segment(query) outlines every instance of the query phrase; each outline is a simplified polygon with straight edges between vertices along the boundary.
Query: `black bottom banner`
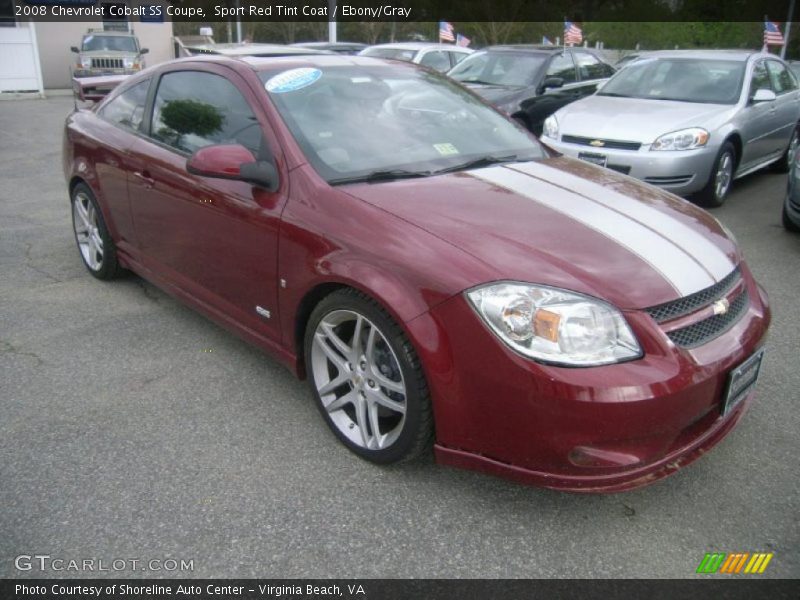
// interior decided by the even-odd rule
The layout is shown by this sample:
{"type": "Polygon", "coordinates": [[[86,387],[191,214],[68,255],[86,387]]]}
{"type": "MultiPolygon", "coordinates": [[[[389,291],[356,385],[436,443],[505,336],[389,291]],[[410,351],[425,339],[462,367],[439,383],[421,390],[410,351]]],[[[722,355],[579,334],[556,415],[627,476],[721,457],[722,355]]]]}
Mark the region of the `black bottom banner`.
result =
{"type": "Polygon", "coordinates": [[[397,579],[331,580],[220,579],[216,580],[184,579],[123,580],[105,579],[19,580],[0,579],[0,597],[4,600],[47,600],[98,599],[201,600],[268,599],[321,600],[342,598],[346,600],[387,600],[402,599],[447,600],[547,598],[614,599],[626,600],[637,598],[652,600],[684,598],[744,599],[767,598],[778,600],[785,598],[798,598],[800,586],[796,580],[725,579],[715,577],[704,580],[404,580],[397,579]]]}

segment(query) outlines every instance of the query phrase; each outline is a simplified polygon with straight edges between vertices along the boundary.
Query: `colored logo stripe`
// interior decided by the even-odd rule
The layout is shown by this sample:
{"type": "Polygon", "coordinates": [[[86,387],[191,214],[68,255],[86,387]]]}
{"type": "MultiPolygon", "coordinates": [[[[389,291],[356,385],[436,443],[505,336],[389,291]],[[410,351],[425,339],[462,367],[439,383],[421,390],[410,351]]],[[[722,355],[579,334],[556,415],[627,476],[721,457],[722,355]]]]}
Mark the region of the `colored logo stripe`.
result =
{"type": "Polygon", "coordinates": [[[724,553],[706,553],[696,571],[698,573],[713,574],[711,573],[737,574],[741,573],[750,574],[759,574],[763,573],[774,555],[773,553],[734,553],[728,554],[724,553]]]}

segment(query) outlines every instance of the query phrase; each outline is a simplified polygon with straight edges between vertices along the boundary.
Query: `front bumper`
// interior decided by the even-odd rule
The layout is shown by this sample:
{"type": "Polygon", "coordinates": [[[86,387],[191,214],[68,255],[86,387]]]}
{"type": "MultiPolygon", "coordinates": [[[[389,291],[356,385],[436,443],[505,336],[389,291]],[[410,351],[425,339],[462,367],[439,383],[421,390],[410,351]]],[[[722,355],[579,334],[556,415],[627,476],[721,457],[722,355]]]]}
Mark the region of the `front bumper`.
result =
{"type": "Polygon", "coordinates": [[[650,151],[650,145],[644,145],[638,150],[627,150],[600,148],[564,142],[543,136],[540,140],[548,146],[565,155],[576,158],[583,153],[607,156],[607,167],[665,189],[675,194],[684,196],[700,191],[709,180],[718,149],[709,147],[685,151],[650,151]]]}
{"type": "Polygon", "coordinates": [[[129,68],[131,69],[121,68],[117,69],[111,68],[91,68],[87,69],[79,68],[73,69],[73,77],[79,78],[112,75],[131,75],[140,72],[140,69],[129,68]]]}
{"type": "Polygon", "coordinates": [[[751,301],[743,316],[721,336],[693,350],[676,347],[648,314],[637,310],[625,313],[644,350],[644,358],[621,364],[587,368],[565,368],[539,364],[520,356],[504,345],[480,320],[462,296],[455,297],[407,325],[422,353],[434,402],[437,435],[436,456],[440,463],[473,469],[540,486],[571,491],[619,491],[649,484],[698,458],[732,430],[752,401],[752,392],[724,417],[720,409],[728,373],[763,346],[770,319],[766,296],[743,264],[742,270],[751,301]]]}

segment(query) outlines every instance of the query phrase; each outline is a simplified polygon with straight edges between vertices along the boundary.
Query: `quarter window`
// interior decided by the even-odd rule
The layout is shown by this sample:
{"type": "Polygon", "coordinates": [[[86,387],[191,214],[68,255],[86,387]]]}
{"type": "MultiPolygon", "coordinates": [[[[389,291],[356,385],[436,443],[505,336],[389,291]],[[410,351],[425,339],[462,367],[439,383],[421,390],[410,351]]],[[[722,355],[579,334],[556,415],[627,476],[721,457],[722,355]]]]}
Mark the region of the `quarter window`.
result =
{"type": "Polygon", "coordinates": [[[154,103],[151,132],[153,138],[182,152],[191,153],[202,147],[217,144],[241,144],[257,156],[260,152],[263,138],[260,126],[251,108],[239,90],[227,79],[219,75],[195,71],[168,72],[161,78],[154,103]]]}
{"type": "Polygon", "coordinates": [[[563,79],[565,84],[566,83],[576,82],[576,77],[575,68],[571,54],[560,54],[553,58],[547,70],[546,77],[555,77],[563,79]]]}
{"type": "Polygon", "coordinates": [[[144,109],[149,88],[150,79],[140,82],[118,95],[103,106],[99,113],[105,119],[119,126],[132,130],[138,130],[142,122],[144,114],[144,109]]]}
{"type": "Polygon", "coordinates": [[[782,94],[797,89],[797,84],[788,69],[783,64],[770,59],[767,63],[767,68],[773,88],[776,94],[782,94]]]}

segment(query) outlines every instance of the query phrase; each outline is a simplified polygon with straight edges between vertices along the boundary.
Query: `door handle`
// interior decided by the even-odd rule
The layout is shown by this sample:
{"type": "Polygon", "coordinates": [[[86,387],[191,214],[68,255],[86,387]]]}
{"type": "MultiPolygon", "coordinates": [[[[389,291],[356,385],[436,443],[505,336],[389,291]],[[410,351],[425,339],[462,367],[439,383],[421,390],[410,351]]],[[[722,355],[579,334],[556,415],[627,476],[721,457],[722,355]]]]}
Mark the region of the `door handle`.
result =
{"type": "Polygon", "coordinates": [[[147,188],[151,188],[155,185],[155,181],[150,175],[148,171],[141,172],[135,171],[134,170],[133,175],[143,182],[147,188]]]}

